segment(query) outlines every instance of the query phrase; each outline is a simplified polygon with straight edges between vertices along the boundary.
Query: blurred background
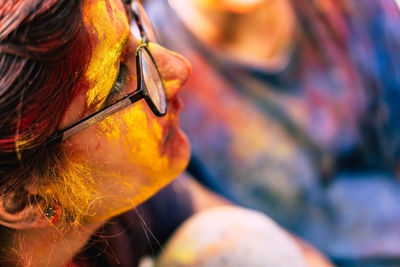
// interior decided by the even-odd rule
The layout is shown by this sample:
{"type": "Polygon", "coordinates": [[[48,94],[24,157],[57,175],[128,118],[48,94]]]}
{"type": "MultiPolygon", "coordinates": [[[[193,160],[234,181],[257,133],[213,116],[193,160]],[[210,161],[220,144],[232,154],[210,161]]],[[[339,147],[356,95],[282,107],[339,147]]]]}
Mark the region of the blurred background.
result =
{"type": "Polygon", "coordinates": [[[187,57],[193,66],[193,74],[181,93],[184,106],[181,122],[192,143],[192,156],[188,171],[199,181],[238,205],[262,211],[290,232],[308,241],[324,253],[338,266],[400,266],[400,189],[398,180],[400,148],[400,65],[398,57],[400,52],[400,14],[398,1],[391,0],[147,0],[142,2],[156,30],[155,36],[161,44],[187,57]]]}

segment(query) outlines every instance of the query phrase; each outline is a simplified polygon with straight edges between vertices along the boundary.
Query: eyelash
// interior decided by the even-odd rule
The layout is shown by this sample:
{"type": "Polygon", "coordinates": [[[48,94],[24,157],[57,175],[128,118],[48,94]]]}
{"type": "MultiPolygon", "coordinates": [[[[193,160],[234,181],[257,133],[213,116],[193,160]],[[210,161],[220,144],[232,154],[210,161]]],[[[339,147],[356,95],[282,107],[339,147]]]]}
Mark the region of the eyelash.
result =
{"type": "Polygon", "coordinates": [[[116,80],[107,98],[104,103],[104,106],[108,106],[114,103],[118,100],[120,100],[116,97],[121,96],[121,94],[124,90],[126,85],[126,81],[127,67],[124,63],[120,63],[118,75],[116,80]]]}

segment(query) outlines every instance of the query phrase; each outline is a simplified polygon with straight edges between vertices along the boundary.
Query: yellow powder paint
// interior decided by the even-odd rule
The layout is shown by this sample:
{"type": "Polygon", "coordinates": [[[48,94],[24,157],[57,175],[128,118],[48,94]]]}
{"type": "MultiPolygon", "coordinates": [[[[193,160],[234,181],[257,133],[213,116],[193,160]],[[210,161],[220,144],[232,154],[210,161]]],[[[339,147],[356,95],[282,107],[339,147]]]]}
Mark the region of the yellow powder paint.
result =
{"type": "Polygon", "coordinates": [[[148,117],[146,112],[143,111],[143,105],[136,104],[124,112],[123,116],[112,116],[105,119],[100,125],[103,134],[111,141],[122,140],[123,148],[128,155],[129,158],[137,165],[142,166],[146,166],[153,161],[157,165],[152,165],[152,168],[157,169],[168,169],[169,161],[167,157],[161,155],[160,144],[162,138],[163,130],[161,126],[156,119],[148,117]]]}
{"type": "Polygon", "coordinates": [[[89,215],[92,211],[90,211],[90,204],[92,200],[98,197],[95,188],[95,182],[90,173],[87,162],[83,158],[75,159],[70,158],[61,165],[56,166],[56,171],[49,176],[47,180],[51,183],[46,182],[40,186],[39,192],[40,191],[45,203],[47,203],[51,206],[55,205],[59,205],[60,209],[59,226],[65,226],[69,225],[76,226],[81,224],[84,217],[89,215]],[[55,175],[54,177],[50,176],[55,175]]]}
{"type": "MultiPolygon", "coordinates": [[[[133,186],[140,187],[139,194],[135,198],[139,199],[144,195],[148,194],[148,191],[155,191],[154,187],[161,188],[165,183],[161,182],[162,178],[159,177],[161,174],[166,177],[170,177],[176,170],[171,168],[170,160],[168,155],[163,155],[162,149],[163,128],[155,118],[148,116],[148,112],[144,112],[145,106],[138,103],[124,111],[123,113],[108,117],[102,122],[98,124],[99,128],[99,135],[105,136],[109,141],[110,145],[120,142],[126,156],[129,161],[140,169],[136,170],[139,174],[148,178],[146,182],[142,182],[133,186]],[[157,180],[156,184],[153,182],[157,180]]],[[[169,113],[165,119],[172,119],[176,116],[169,113]]],[[[120,177],[121,182],[125,180],[125,177],[120,177]]],[[[135,182],[131,181],[129,186],[135,182]]],[[[182,165],[186,163],[182,160],[182,165]]]]}
{"type": "Polygon", "coordinates": [[[87,70],[85,76],[91,87],[87,94],[87,106],[96,105],[96,109],[102,105],[114,83],[118,73],[118,60],[129,37],[129,25],[122,5],[117,6],[116,1],[99,1],[92,5],[85,5],[84,12],[84,22],[89,31],[94,37],[96,43],[92,52],[92,56],[87,70]]]}
{"type": "Polygon", "coordinates": [[[181,80],[177,79],[172,79],[174,80],[169,80],[167,81],[163,80],[164,85],[166,90],[170,90],[175,89],[180,87],[182,83],[181,80]]]}
{"type": "Polygon", "coordinates": [[[103,195],[101,199],[97,199],[96,202],[97,206],[101,206],[102,208],[101,212],[96,212],[95,216],[96,220],[103,220],[107,219],[111,216],[125,212],[127,210],[135,207],[142,203],[157,192],[164,187],[169,183],[171,179],[163,179],[165,180],[158,179],[157,182],[146,186],[142,184],[143,180],[135,181],[135,178],[129,178],[130,183],[122,182],[121,179],[127,179],[127,177],[117,177],[116,182],[120,182],[119,186],[120,185],[124,185],[133,190],[129,191],[131,192],[130,197],[127,196],[121,188],[114,192],[121,192],[122,195],[117,194],[113,194],[103,195]]]}
{"type": "Polygon", "coordinates": [[[118,205],[101,205],[105,209],[100,216],[100,214],[96,214],[96,220],[108,219],[112,213],[113,215],[122,213],[129,209],[133,208],[137,206],[142,203],[161,189],[166,186],[167,182],[166,180],[159,183],[156,183],[151,186],[144,186],[141,184],[132,184],[131,186],[136,188],[136,194],[132,195],[131,198],[114,196],[111,195],[107,196],[102,196],[106,203],[118,203],[118,205]]]}

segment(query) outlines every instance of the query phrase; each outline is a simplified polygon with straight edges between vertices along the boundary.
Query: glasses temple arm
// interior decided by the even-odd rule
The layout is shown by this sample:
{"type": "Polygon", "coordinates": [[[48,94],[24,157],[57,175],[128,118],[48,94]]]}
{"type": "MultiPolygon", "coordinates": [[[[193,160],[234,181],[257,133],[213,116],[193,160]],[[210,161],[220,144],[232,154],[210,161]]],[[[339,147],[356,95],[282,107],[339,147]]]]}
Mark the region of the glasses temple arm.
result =
{"type": "Polygon", "coordinates": [[[135,102],[143,98],[142,89],[131,94],[126,96],[122,99],[110,106],[95,113],[81,121],[71,126],[66,129],[56,133],[53,139],[58,139],[60,142],[79,132],[85,129],[111,115],[121,110],[135,102]]]}

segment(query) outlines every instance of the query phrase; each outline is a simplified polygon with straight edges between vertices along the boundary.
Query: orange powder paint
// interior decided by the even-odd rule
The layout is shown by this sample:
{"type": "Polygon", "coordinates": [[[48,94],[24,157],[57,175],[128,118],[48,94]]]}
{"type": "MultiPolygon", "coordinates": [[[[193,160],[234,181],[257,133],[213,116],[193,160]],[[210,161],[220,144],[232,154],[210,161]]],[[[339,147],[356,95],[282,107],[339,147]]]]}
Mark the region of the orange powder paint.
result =
{"type": "Polygon", "coordinates": [[[99,175],[107,178],[109,188],[103,189],[102,199],[96,200],[96,205],[102,206],[104,209],[97,213],[96,219],[108,218],[110,214],[118,214],[143,202],[174,179],[177,175],[183,171],[187,163],[187,158],[179,156],[171,156],[171,147],[164,147],[164,131],[171,131],[163,127],[162,122],[164,119],[167,121],[178,119],[175,113],[168,114],[161,120],[155,118],[143,100],[130,107],[109,117],[97,124],[97,134],[105,140],[104,147],[109,148],[115,148],[111,161],[124,162],[124,166],[117,167],[114,162],[110,163],[110,167],[105,168],[99,167],[96,171],[95,176],[99,175]]]}
{"type": "Polygon", "coordinates": [[[89,5],[85,5],[84,10],[84,22],[93,37],[94,47],[92,56],[87,70],[85,76],[92,88],[87,92],[87,106],[94,106],[98,108],[102,105],[114,83],[118,73],[118,60],[129,37],[129,24],[122,3],[115,1],[98,1],[97,3],[89,5]]]}
{"type": "Polygon", "coordinates": [[[126,112],[121,116],[112,116],[107,118],[98,125],[105,131],[100,134],[105,134],[110,141],[124,139],[123,144],[124,147],[129,153],[130,158],[134,159],[135,163],[146,164],[148,159],[159,157],[159,143],[162,137],[162,127],[154,120],[154,122],[148,120],[147,115],[142,109],[142,105],[134,105],[130,110],[126,112]],[[137,156],[138,153],[143,156],[139,158],[137,156]],[[139,144],[138,140],[142,141],[139,144]]]}
{"type": "MultiPolygon", "coordinates": [[[[90,221],[105,220],[138,205],[146,200],[171,181],[184,170],[189,158],[189,147],[186,137],[179,131],[178,114],[178,108],[174,109],[172,104],[167,115],[162,118],[155,117],[143,99],[134,104],[104,119],[70,140],[74,152],[70,159],[74,162],[82,162],[90,173],[85,175],[93,178],[94,189],[85,220],[90,221]]],[[[89,0],[84,9],[84,22],[91,35],[93,43],[92,57],[85,75],[90,87],[87,93],[86,106],[92,108],[99,108],[104,102],[118,74],[118,65],[121,60],[128,66],[126,89],[131,89],[135,87],[137,78],[135,70],[134,53],[137,46],[137,40],[130,36],[129,24],[121,1],[89,0]]],[[[163,72],[167,89],[180,87],[176,69],[167,67],[163,72]]],[[[156,59],[163,61],[172,58],[169,52],[162,52],[156,59]]],[[[179,60],[178,68],[183,62],[179,60]]],[[[182,70],[183,75],[188,73],[182,70]]]]}
{"type": "MultiPolygon", "coordinates": [[[[151,173],[155,170],[158,172],[165,173],[167,177],[170,170],[170,160],[167,155],[162,155],[163,148],[161,146],[163,134],[163,129],[159,122],[154,117],[150,117],[143,109],[148,109],[138,103],[128,110],[119,116],[112,116],[105,119],[99,126],[101,129],[101,135],[105,134],[106,138],[111,142],[122,140],[122,146],[128,158],[133,164],[144,167],[142,172],[146,172],[146,168],[151,164],[151,173]]],[[[175,113],[166,115],[172,119],[176,117],[175,113]]],[[[147,174],[151,177],[151,174],[147,174]]]]}

